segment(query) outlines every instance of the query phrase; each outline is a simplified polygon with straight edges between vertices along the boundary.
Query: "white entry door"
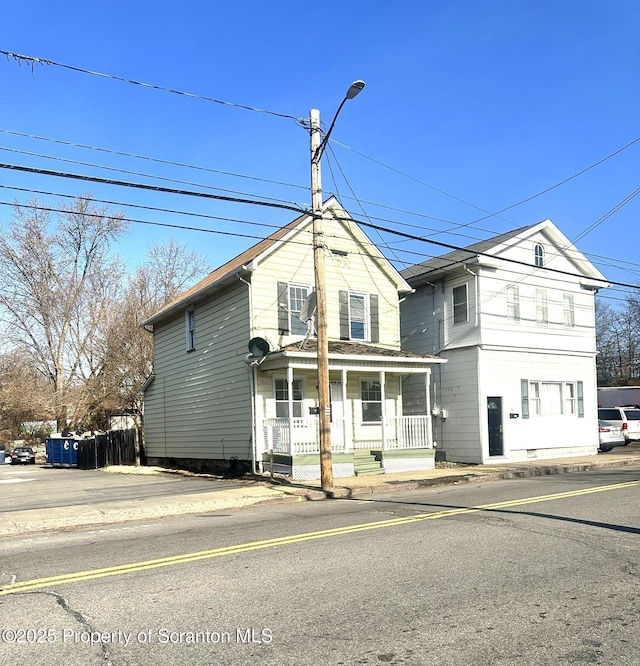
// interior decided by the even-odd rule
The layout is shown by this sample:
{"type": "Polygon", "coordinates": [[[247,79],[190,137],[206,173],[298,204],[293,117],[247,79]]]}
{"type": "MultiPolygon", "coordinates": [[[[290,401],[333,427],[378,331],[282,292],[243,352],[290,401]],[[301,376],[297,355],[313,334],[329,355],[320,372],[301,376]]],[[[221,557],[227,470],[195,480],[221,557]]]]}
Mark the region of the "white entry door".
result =
{"type": "Polygon", "coordinates": [[[344,449],[344,417],[343,394],[342,384],[339,382],[330,382],[330,389],[331,413],[331,436],[332,448],[340,449],[344,449]]]}

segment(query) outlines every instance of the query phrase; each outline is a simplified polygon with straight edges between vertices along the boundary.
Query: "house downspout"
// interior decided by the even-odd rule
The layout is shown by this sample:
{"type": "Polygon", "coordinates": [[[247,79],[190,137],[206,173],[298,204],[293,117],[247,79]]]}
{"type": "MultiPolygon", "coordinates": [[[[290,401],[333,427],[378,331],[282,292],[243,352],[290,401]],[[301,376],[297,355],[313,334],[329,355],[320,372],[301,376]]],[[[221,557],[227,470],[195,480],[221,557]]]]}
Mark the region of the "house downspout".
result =
{"type": "Polygon", "coordinates": [[[463,269],[474,277],[474,301],[475,299],[474,308],[474,328],[477,328],[479,323],[479,319],[478,282],[478,274],[468,268],[466,264],[463,264],[463,269]]]}
{"type": "MultiPolygon", "coordinates": [[[[247,364],[249,374],[250,392],[251,431],[251,467],[253,475],[257,475],[257,435],[256,412],[255,406],[257,379],[256,374],[257,370],[255,364],[247,364]]],[[[247,285],[250,324],[249,339],[253,338],[253,309],[251,283],[238,274],[238,279],[242,282],[247,285]]],[[[251,272],[255,269],[247,265],[241,267],[247,271],[251,272]]]]}

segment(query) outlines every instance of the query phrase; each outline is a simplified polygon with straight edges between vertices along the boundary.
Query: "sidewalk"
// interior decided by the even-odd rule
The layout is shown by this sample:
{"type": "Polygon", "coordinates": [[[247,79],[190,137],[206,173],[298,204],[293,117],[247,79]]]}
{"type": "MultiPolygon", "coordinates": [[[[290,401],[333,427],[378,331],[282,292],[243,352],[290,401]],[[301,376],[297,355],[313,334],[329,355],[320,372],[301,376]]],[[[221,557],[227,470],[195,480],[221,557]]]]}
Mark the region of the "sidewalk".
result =
{"type": "MultiPolygon", "coordinates": [[[[261,476],[248,483],[246,478],[239,482],[236,488],[227,488],[186,495],[170,495],[142,500],[126,500],[103,502],[98,505],[66,506],[47,509],[34,509],[12,512],[0,512],[0,537],[31,534],[41,532],[120,523],[240,508],[271,501],[303,501],[353,497],[369,494],[437,485],[487,480],[510,479],[632,466],[640,470],[640,444],[636,443],[628,447],[621,447],[607,453],[594,456],[578,457],[497,465],[457,466],[439,467],[433,470],[335,479],[333,493],[325,493],[318,482],[293,482],[286,479],[261,476]]],[[[157,468],[105,468],[105,473],[160,474],[170,473],[192,475],[187,472],[161,470],[157,468]]]]}

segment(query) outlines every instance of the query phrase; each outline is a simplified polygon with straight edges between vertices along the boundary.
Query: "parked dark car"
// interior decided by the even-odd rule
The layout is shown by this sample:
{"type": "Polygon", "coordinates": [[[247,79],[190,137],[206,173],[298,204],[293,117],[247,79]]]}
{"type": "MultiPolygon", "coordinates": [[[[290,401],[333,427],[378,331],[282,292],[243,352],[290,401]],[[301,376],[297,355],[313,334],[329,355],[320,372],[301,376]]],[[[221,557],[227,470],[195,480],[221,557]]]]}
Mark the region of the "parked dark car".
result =
{"type": "Polygon", "coordinates": [[[36,460],[34,459],[36,458],[35,453],[31,447],[17,447],[12,451],[10,455],[12,464],[18,464],[16,463],[25,464],[35,464],[36,460]]]}

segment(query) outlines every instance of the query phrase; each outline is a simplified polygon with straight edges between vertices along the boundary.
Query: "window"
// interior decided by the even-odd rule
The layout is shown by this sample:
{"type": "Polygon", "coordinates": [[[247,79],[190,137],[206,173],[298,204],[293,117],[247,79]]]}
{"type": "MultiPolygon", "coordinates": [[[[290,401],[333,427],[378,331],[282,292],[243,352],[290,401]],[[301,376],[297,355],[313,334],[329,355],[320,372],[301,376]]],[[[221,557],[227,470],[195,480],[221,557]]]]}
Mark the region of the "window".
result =
{"type": "Polygon", "coordinates": [[[196,349],[195,330],[195,311],[193,307],[185,311],[185,321],[186,343],[186,351],[188,352],[192,351],[196,349]]]}
{"type": "Polygon", "coordinates": [[[540,382],[530,382],[530,415],[535,417],[541,415],[540,382]]]}
{"type": "MultiPolygon", "coordinates": [[[[289,418],[289,394],[288,383],[286,379],[280,379],[276,378],[275,383],[276,417],[289,418]]],[[[301,379],[293,379],[292,384],[293,418],[302,418],[303,386],[301,379]]]]}
{"type": "Polygon", "coordinates": [[[548,323],[548,313],[547,294],[546,290],[542,289],[536,289],[536,323],[548,323]]]}
{"type": "Polygon", "coordinates": [[[378,295],[358,292],[339,291],[339,314],[340,340],[359,340],[367,342],[379,342],[378,295]]]}
{"type": "Polygon", "coordinates": [[[544,267],[544,249],[542,245],[536,243],[534,250],[534,261],[536,267],[544,267]]]}
{"type": "Polygon", "coordinates": [[[584,407],[583,382],[579,381],[562,382],[558,381],[531,381],[524,379],[521,383],[522,418],[526,419],[541,416],[556,416],[560,415],[584,417],[584,407]]]}
{"type": "Polygon", "coordinates": [[[564,321],[564,325],[570,327],[575,327],[574,299],[572,294],[564,293],[563,296],[563,305],[564,321]]]}
{"type": "Polygon", "coordinates": [[[301,320],[300,317],[305,302],[309,294],[309,288],[301,286],[289,285],[289,310],[290,324],[289,329],[291,334],[300,335],[306,334],[307,330],[307,323],[301,320]]]}
{"type": "Polygon", "coordinates": [[[380,422],[382,415],[382,396],[381,385],[379,381],[368,380],[361,383],[362,420],[364,423],[371,422],[380,422]]]}
{"type": "Polygon", "coordinates": [[[564,413],[568,415],[575,415],[576,411],[576,402],[575,383],[565,383],[564,388],[564,394],[565,408],[564,413]]]}
{"type": "Polygon", "coordinates": [[[306,335],[308,328],[308,323],[301,319],[301,314],[308,298],[312,291],[310,287],[303,285],[290,284],[282,282],[278,284],[278,326],[280,335],[306,335]]]}
{"type": "Polygon", "coordinates": [[[509,285],[507,288],[507,319],[516,321],[520,320],[519,287],[516,285],[509,285]]]}
{"type": "Polygon", "coordinates": [[[453,323],[456,324],[468,322],[467,283],[461,286],[453,288],[453,323]]]}

